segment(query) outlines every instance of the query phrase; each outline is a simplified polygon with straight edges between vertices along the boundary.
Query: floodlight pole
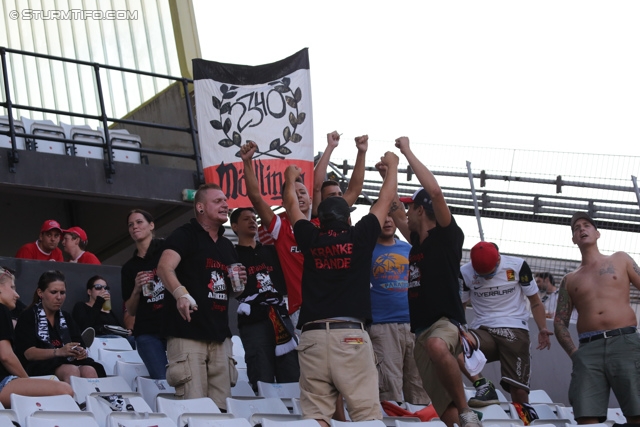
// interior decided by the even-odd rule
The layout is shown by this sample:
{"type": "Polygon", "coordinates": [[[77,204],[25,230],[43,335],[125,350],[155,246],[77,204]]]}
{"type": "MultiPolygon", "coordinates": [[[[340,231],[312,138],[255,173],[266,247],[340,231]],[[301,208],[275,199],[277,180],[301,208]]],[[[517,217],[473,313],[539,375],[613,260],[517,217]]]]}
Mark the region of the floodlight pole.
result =
{"type": "Polygon", "coordinates": [[[473,175],[471,169],[471,162],[466,161],[467,170],[470,183],[470,187],[471,191],[475,214],[477,220],[479,233],[481,241],[484,241],[484,235],[478,206],[478,202],[473,180],[473,175]]]}

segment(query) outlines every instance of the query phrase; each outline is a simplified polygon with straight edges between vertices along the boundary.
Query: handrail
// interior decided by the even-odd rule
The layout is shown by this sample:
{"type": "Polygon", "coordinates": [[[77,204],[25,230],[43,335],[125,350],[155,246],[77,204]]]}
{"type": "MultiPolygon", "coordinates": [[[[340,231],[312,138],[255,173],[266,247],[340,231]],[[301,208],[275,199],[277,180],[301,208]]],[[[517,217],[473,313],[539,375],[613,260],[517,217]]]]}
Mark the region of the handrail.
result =
{"type": "Polygon", "coordinates": [[[0,135],[9,135],[11,142],[8,159],[10,172],[16,173],[16,166],[19,162],[19,154],[16,144],[16,137],[22,137],[63,142],[75,143],[73,140],[42,135],[35,136],[29,132],[16,132],[13,110],[18,109],[100,121],[104,129],[105,138],[103,143],[82,142],[82,145],[102,147],[105,152],[105,173],[107,182],[112,183],[112,177],[116,172],[116,166],[113,159],[113,148],[111,143],[109,123],[125,124],[186,133],[190,134],[193,148],[193,154],[188,154],[165,150],[158,150],[133,147],[117,147],[117,149],[147,154],[153,154],[194,160],[196,165],[196,184],[204,183],[204,176],[193,112],[188,89],[193,80],[186,78],[160,74],[75,59],[19,50],[0,46],[0,61],[3,71],[3,85],[5,93],[5,101],[0,102],[0,106],[7,108],[9,127],[9,131],[0,131],[0,135]],[[13,103],[10,88],[6,57],[8,53],[91,67],[94,72],[95,81],[94,86],[98,94],[99,108],[99,115],[87,114],[55,109],[45,108],[13,103]],[[107,115],[100,73],[102,69],[171,80],[182,83],[182,88],[185,92],[186,110],[189,123],[189,127],[174,126],[150,122],[112,117],[107,115]]]}

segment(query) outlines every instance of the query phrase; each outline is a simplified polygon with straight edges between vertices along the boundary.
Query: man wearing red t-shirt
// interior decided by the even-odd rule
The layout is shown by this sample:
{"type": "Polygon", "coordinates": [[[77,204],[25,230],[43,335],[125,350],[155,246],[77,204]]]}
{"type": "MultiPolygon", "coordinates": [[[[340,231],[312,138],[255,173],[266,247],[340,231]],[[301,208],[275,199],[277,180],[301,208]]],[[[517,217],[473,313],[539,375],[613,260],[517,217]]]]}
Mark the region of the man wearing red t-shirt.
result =
{"type": "Polygon", "coordinates": [[[50,219],[43,223],[38,240],[35,242],[25,244],[16,253],[15,258],[48,261],[56,261],[60,262],[64,261],[62,252],[58,247],[62,233],[62,229],[60,225],[57,221],[50,219]]]}
{"type": "Polygon", "coordinates": [[[65,251],[70,257],[69,263],[94,264],[99,265],[101,263],[95,255],[85,250],[88,244],[88,238],[86,232],[81,228],[76,226],[64,231],[62,245],[65,251]]]}

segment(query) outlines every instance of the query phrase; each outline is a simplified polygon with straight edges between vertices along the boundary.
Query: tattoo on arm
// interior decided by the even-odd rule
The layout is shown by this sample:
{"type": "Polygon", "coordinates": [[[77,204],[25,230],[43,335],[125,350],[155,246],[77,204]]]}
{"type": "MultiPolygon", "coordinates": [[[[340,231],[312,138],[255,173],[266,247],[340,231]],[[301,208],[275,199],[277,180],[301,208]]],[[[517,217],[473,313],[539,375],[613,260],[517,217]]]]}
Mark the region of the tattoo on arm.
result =
{"type": "Polygon", "coordinates": [[[632,260],[633,270],[634,270],[636,274],[640,276],[640,268],[636,263],[636,262],[632,260]]]}
{"type": "Polygon", "coordinates": [[[566,286],[566,275],[562,280],[559,291],[556,313],[554,320],[554,331],[557,339],[562,348],[570,355],[576,351],[576,347],[570,335],[568,327],[573,306],[570,299],[566,286]]]}
{"type": "Polygon", "coordinates": [[[389,213],[391,213],[399,209],[399,206],[397,202],[395,201],[393,201],[389,210],[389,213]]]}

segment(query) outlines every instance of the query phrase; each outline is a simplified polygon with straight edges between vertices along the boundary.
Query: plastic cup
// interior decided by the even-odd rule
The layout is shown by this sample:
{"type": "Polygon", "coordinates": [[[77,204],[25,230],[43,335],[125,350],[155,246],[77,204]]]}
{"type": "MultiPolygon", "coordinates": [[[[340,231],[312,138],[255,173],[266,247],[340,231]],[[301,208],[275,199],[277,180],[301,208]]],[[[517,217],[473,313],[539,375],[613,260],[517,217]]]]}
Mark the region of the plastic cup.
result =
{"type": "Polygon", "coordinates": [[[147,282],[143,285],[142,289],[142,293],[144,296],[148,296],[152,295],[155,289],[156,284],[154,280],[154,275],[153,271],[146,271],[148,277],[147,282]]]}
{"type": "Polygon", "coordinates": [[[242,263],[235,263],[228,266],[228,274],[231,281],[233,292],[243,292],[245,287],[243,282],[241,280],[239,274],[242,268],[242,263]]]}
{"type": "Polygon", "coordinates": [[[102,310],[106,311],[110,311],[112,308],[111,300],[109,298],[107,301],[106,299],[102,307],[102,310]]]}

